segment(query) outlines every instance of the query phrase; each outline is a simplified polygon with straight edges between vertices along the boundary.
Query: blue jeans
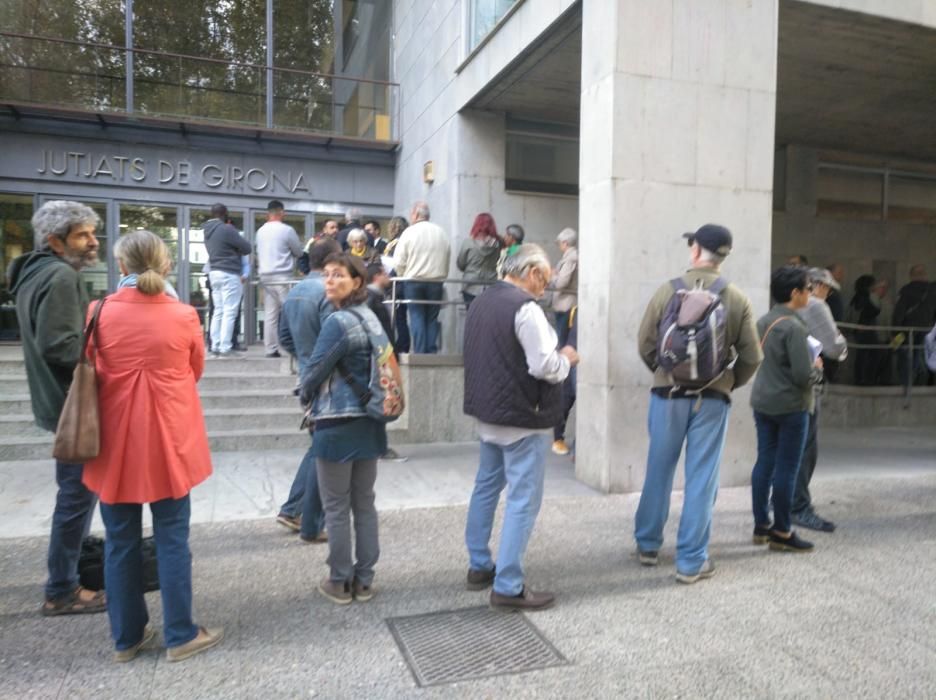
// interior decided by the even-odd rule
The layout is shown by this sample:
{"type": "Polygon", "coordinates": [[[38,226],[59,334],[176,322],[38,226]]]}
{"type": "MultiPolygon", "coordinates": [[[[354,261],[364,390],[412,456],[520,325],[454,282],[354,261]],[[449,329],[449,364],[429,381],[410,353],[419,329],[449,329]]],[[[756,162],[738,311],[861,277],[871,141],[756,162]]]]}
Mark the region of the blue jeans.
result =
{"type": "Polygon", "coordinates": [[[569,324],[571,311],[554,311],[556,328],[558,339],[558,347],[564,347],[567,343],[570,330],[569,324]]]}
{"type": "MultiPolygon", "coordinates": [[[[107,593],[107,607],[112,636],[117,650],[125,650],[140,642],[149,618],[143,594],[142,525],[142,504],[110,504],[100,503],[106,531],[105,556],[105,586],[107,593]]],[[[163,610],[165,645],[170,648],[185,644],[196,637],[198,630],[192,619],[192,572],[189,545],[190,498],[186,496],[178,500],[166,499],[151,503],[157,558],[157,566],[163,610]]]]}
{"type": "MultiPolygon", "coordinates": [[[[439,329],[438,318],[441,307],[439,304],[408,304],[409,324],[412,340],[412,349],[413,353],[433,354],[438,352],[438,341],[439,329]]],[[[439,282],[405,282],[405,289],[406,299],[413,300],[442,301],[443,296],[443,284],[439,282]]]]}
{"type": "Polygon", "coordinates": [[[47,561],[49,577],[45,587],[46,600],[57,600],[71,595],[79,586],[78,565],[82,539],[88,534],[97,497],[82,484],[83,465],[63,463],[56,461],[56,480],[58,488],[52,522],[47,561]]]}
{"type": "Polygon", "coordinates": [[[310,446],[303,458],[298,469],[288,498],[281,508],[279,512],[295,517],[302,515],[301,530],[301,535],[310,538],[318,537],[325,525],[325,517],[323,505],[321,498],[316,465],[316,459],[310,446]]]}
{"type": "Polygon", "coordinates": [[[506,484],[508,488],[493,589],[500,594],[510,596],[520,595],[524,585],[523,558],[543,498],[544,468],[548,437],[538,434],[529,436],[507,446],[480,441],[480,463],[468,511],[465,535],[470,569],[490,571],[496,567],[489,547],[495,513],[501,492],[506,484]]]}
{"type": "Polygon", "coordinates": [[[226,353],[232,350],[234,338],[233,334],[235,323],[243,292],[243,286],[239,275],[230,272],[211,270],[208,275],[211,287],[213,310],[211,321],[210,332],[212,351],[226,353]]]}
{"type": "Polygon", "coordinates": [[[752,472],[752,506],[755,524],[765,526],[770,523],[769,506],[772,499],[774,510],[773,530],[780,532],[791,532],[791,508],[797,476],[803,454],[808,431],[809,415],[807,410],[777,415],[768,415],[754,410],[754,416],[757,434],[757,461],[752,472]]]}
{"type": "Polygon", "coordinates": [[[729,404],[717,398],[702,398],[698,411],[696,398],[667,399],[651,394],[648,422],[650,441],[645,480],[635,519],[635,538],[640,551],[659,551],[663,543],[663,530],[669,514],[671,493],[675,471],[684,442],[686,446],[684,503],[677,536],[676,563],[679,572],[691,575],[697,573],[707,559],[713,509],[718,490],[720,461],[725,441],[729,404]]]}

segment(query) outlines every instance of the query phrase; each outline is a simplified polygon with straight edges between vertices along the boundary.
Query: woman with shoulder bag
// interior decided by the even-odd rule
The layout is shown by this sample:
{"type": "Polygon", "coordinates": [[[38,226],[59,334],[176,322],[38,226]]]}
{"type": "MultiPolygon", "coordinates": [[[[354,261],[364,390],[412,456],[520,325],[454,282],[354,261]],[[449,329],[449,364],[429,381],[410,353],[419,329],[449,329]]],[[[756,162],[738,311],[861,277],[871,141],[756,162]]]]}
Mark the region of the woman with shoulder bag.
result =
{"type": "Polygon", "coordinates": [[[101,419],[99,456],[85,464],[83,480],[88,489],[98,494],[106,531],[105,577],[111,633],[116,645],[115,661],[130,661],[154,639],[144,598],[141,542],[142,504],[150,503],[157,554],[157,564],[163,608],[164,638],[169,661],[180,661],[221,642],[223,630],[197,627],[192,618],[192,577],[189,531],[191,489],[210,475],[212,469],[205,425],[196,384],[204,369],[205,347],[196,310],[166,295],[165,275],[172,266],[166,245],[154,233],[140,230],[121,237],[113,250],[123,275],[136,275],[136,285],[124,287],[109,297],[99,317],[95,335],[98,394],[101,419]]]}
{"type": "Polygon", "coordinates": [[[311,403],[315,434],[312,449],[317,460],[317,471],[329,540],[329,574],[318,585],[320,593],[336,604],[370,600],[373,596],[374,567],[379,557],[378,524],[374,490],[378,458],[388,450],[385,424],[368,416],[362,398],[355,387],[368,387],[371,370],[371,345],[364,323],[381,333],[379,322],[367,305],[366,272],[359,258],[343,253],[335,253],[326,258],[324,272],[326,298],[337,309],[323,324],[312,355],[310,368],[304,379],[303,398],[311,403]],[[356,543],[353,562],[351,540],[351,517],[353,513],[356,543]]]}
{"type": "Polygon", "coordinates": [[[806,442],[809,417],[813,399],[813,386],[822,379],[822,360],[818,356],[813,360],[806,326],[796,312],[807,305],[810,291],[805,267],[785,266],[772,273],[770,291],[777,304],[756,323],[765,359],[757,372],[751,396],[757,435],[757,460],[752,472],[752,507],[755,524],[753,538],[754,544],[768,544],[772,551],[806,552],[813,549],[813,544],[800,538],[792,528],[791,513],[795,485],[806,442]],[[770,522],[769,507],[772,501],[775,519],[770,522]]]}

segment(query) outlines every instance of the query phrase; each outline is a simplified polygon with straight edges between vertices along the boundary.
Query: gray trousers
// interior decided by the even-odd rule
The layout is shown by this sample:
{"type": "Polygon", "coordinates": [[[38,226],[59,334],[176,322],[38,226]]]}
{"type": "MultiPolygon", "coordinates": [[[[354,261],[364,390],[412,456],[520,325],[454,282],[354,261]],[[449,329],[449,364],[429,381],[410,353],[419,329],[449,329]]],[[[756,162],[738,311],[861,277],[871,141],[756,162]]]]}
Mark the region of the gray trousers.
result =
{"type": "Polygon", "coordinates": [[[378,524],[374,488],[377,472],[377,460],[356,460],[352,462],[330,462],[318,458],[317,463],[318,481],[325,513],[326,528],[328,533],[330,580],[341,583],[357,579],[362,585],[370,586],[374,577],[374,567],[379,557],[378,524]],[[351,520],[352,512],[354,521],[356,563],[352,559],[351,520]]]}
{"type": "Polygon", "coordinates": [[[290,288],[289,282],[293,277],[287,274],[265,274],[260,276],[260,283],[264,293],[264,323],[263,336],[266,352],[271,353],[278,350],[278,336],[279,318],[282,307],[290,288]]]}

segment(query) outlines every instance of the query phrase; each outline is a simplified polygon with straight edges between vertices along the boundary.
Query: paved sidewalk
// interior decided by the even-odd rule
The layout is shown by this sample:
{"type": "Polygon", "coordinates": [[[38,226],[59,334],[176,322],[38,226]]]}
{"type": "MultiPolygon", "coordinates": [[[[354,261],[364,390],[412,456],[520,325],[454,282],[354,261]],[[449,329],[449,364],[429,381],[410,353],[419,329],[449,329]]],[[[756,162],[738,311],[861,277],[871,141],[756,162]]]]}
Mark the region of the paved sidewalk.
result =
{"type": "MultiPolygon", "coordinates": [[[[857,436],[845,458],[853,467],[828,467],[813,492],[822,513],[840,524],[836,534],[816,534],[817,551],[807,555],[779,554],[750,544],[749,489],[721,490],[711,540],[718,575],[694,586],[678,586],[673,579],[673,542],[681,504],[675,497],[660,568],[641,568],[631,555],[635,495],[597,496],[586,490],[570,493],[568,465],[554,464],[548,492],[526,560],[530,583],[560,594],[556,608],[527,616],[570,663],[558,668],[419,689],[384,621],[389,617],[485,605],[486,594],[465,592],[464,505],[407,508],[402,500],[381,512],[381,555],[374,601],[338,608],[313,590],[324,572],[327,547],[303,544],[267,517],[200,524],[192,527],[197,621],[226,626],[226,639],[219,648],[180,664],[167,664],[163,651],[147,651],[131,664],[114,665],[105,615],[46,620],[38,616],[47,536],[0,539],[0,698],[199,698],[686,697],[936,697],[936,467],[931,439],[901,435],[887,463],[866,464],[860,460],[872,449],[857,436]]],[[[453,485],[433,496],[443,502],[470,480],[470,460],[455,457],[422,472],[423,488],[451,478],[453,485]]],[[[418,470],[403,478],[384,481],[386,490],[419,492],[418,470]]],[[[159,595],[147,596],[154,625],[161,625],[159,595]]],[[[0,494],[0,512],[7,513],[7,492],[0,494]]],[[[405,465],[386,465],[384,475],[405,465]]]]}

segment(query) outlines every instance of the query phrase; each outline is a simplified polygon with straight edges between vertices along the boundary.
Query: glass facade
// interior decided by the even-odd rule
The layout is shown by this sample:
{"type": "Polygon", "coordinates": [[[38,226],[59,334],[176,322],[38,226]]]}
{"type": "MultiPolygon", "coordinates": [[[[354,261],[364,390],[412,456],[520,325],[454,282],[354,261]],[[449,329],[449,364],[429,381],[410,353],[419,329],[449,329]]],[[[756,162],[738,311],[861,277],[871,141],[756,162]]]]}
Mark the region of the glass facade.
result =
{"type": "Polygon", "coordinates": [[[469,7],[469,30],[468,34],[469,40],[469,51],[474,50],[513,6],[522,0],[471,0],[469,7]]]}
{"type": "Polygon", "coordinates": [[[349,137],[382,140],[391,140],[390,118],[394,86],[389,84],[390,28],[390,3],[382,0],[243,0],[221,3],[198,0],[137,1],[132,8],[133,55],[126,50],[125,4],[119,0],[6,0],[0,12],[0,99],[97,111],[132,111],[149,115],[294,130],[337,133],[349,137]],[[272,6],[273,62],[267,64],[267,2],[272,6]],[[268,85],[272,83],[272,110],[268,110],[268,85]],[[132,104],[126,101],[129,80],[132,104]]]}

